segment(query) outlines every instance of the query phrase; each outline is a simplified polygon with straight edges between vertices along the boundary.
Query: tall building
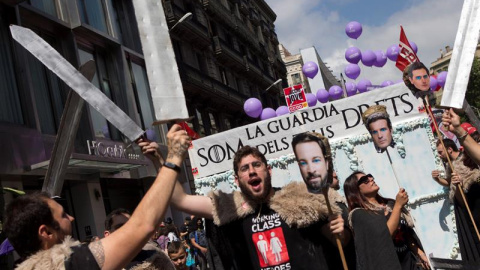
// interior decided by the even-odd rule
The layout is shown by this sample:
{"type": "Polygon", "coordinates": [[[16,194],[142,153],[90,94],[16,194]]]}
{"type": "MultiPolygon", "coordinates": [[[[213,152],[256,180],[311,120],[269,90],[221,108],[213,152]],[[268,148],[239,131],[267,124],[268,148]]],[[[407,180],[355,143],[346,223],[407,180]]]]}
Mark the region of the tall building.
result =
{"type": "MultiPolygon", "coordinates": [[[[445,50],[441,49],[440,50],[440,57],[431,63],[430,68],[430,74],[436,75],[437,74],[443,71],[448,71],[448,67],[450,63],[450,58],[451,60],[453,49],[449,46],[445,46],[445,50]]],[[[475,57],[480,57],[480,44],[477,44],[476,50],[475,53],[475,57]]]]}
{"type": "Polygon", "coordinates": [[[286,80],[286,70],[281,58],[278,48],[279,44],[274,25],[276,15],[264,0],[202,0],[198,1],[186,0],[162,0],[167,21],[171,27],[176,26],[170,32],[189,110],[189,114],[196,117],[193,121],[193,128],[202,136],[213,134],[256,121],[247,116],[243,111],[243,105],[246,99],[254,96],[262,101],[263,107],[277,108],[282,101],[280,94],[282,87],[276,84],[265,94],[266,89],[279,79],[286,80]],[[175,24],[188,12],[192,13],[191,19],[175,24]]]}
{"type": "Polygon", "coordinates": [[[287,76],[288,86],[290,87],[295,85],[302,84],[304,89],[308,94],[312,92],[309,85],[307,77],[303,74],[302,69],[304,63],[301,54],[292,54],[280,43],[279,48],[283,62],[284,62],[287,70],[287,76]]]}
{"type": "MultiPolygon", "coordinates": [[[[144,130],[151,129],[148,133],[150,138],[164,145],[166,127],[150,127],[155,117],[135,15],[131,0],[109,0],[77,1],[65,0],[51,1],[45,0],[25,1],[3,0],[0,4],[0,108],[0,181],[2,186],[30,192],[42,189],[46,171],[52,156],[54,143],[58,133],[69,128],[60,125],[66,102],[73,99],[68,86],[12,38],[9,27],[12,24],[31,29],[45,40],[74,66],[78,68],[89,60],[94,60],[95,75],[92,80],[93,84],[115,103],[144,130]]],[[[137,147],[126,148],[130,142],[114,127],[93,108],[86,103],[81,110],[78,131],[74,136],[74,144],[60,196],[65,210],[74,216],[73,233],[75,238],[82,240],[89,235],[103,235],[105,217],[111,210],[121,207],[133,210],[154,180],[156,172],[148,159],[144,158],[137,147]]],[[[13,194],[6,192],[0,196],[0,214],[3,214],[4,204],[12,200],[13,194]]],[[[172,216],[179,222],[183,219],[180,212],[169,212],[167,216],[172,216]]]]}
{"type": "MultiPolygon", "coordinates": [[[[1,186],[23,190],[28,193],[42,188],[46,171],[50,162],[57,134],[64,129],[60,124],[66,102],[72,99],[69,87],[11,38],[9,25],[14,24],[31,29],[49,43],[76,68],[91,60],[95,61],[95,75],[91,82],[116,104],[144,130],[150,129],[149,138],[158,141],[165,152],[166,126],[151,126],[155,116],[132,0],[25,0],[0,0],[0,86],[0,147],[2,151],[0,158],[0,182],[1,186]]],[[[277,47],[278,41],[274,28],[275,14],[263,0],[215,1],[163,0],[164,14],[171,29],[186,12],[192,12],[191,19],[177,24],[170,32],[190,115],[195,116],[193,127],[202,137],[254,121],[243,113],[243,102],[251,96],[262,100],[264,107],[277,107],[280,103],[280,85],[275,85],[267,92],[263,91],[280,78],[286,82],[286,71],[277,47]]],[[[137,147],[127,148],[130,142],[93,108],[86,103],[81,110],[78,131],[74,136],[74,145],[61,193],[63,207],[75,217],[72,230],[75,238],[82,240],[91,235],[103,235],[105,215],[114,209],[120,207],[133,210],[157,175],[150,161],[144,158],[137,147]]],[[[193,182],[187,160],[180,180],[189,193],[193,182]]],[[[7,192],[0,200],[0,215],[4,209],[3,205],[15,196],[7,192]]],[[[178,223],[183,220],[182,213],[173,210],[166,213],[178,223]]]]}
{"type": "Polygon", "coordinates": [[[280,52],[287,69],[288,86],[294,86],[292,85],[302,84],[307,93],[315,93],[320,89],[324,89],[328,90],[332,85],[340,85],[339,80],[335,77],[330,69],[322,59],[314,47],[303,49],[301,49],[299,54],[292,54],[280,43],[279,48],[280,52]],[[314,78],[309,78],[304,75],[302,70],[303,64],[310,61],[314,62],[318,66],[319,70],[317,74],[314,78]]]}

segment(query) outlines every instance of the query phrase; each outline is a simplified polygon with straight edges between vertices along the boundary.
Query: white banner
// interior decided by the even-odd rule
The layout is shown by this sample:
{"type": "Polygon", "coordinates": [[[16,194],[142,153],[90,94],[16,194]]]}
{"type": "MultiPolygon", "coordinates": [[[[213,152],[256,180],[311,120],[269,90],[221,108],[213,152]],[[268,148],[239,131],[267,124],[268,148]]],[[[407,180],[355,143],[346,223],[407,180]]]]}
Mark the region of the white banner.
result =
{"type": "Polygon", "coordinates": [[[252,145],[257,147],[261,152],[265,154],[267,159],[277,158],[291,153],[290,144],[294,135],[307,131],[316,131],[329,138],[330,142],[358,134],[363,134],[367,132],[361,119],[362,113],[371,105],[386,105],[392,124],[406,120],[411,120],[426,115],[419,112],[419,102],[402,83],[385,88],[381,88],[344,99],[323,104],[318,103],[317,106],[298,111],[294,113],[258,122],[193,141],[189,154],[193,173],[196,179],[233,169],[232,161],[235,151],[245,145],[252,145]]]}

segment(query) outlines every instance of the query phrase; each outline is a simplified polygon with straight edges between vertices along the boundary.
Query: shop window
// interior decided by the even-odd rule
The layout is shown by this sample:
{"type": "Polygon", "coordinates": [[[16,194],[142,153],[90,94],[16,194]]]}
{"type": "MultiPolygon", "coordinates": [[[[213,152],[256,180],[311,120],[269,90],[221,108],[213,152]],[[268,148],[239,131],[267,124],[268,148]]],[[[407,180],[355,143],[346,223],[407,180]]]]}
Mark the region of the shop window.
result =
{"type": "MultiPolygon", "coordinates": [[[[94,77],[92,83],[105,94],[108,98],[112,99],[111,86],[110,80],[108,76],[108,73],[106,68],[104,56],[98,53],[94,54],[80,49],[78,51],[81,65],[82,64],[90,60],[94,60],[96,64],[97,69],[94,77]]],[[[95,138],[102,138],[116,140],[120,140],[120,134],[118,130],[113,126],[98,112],[92,107],[88,104],[88,109],[90,113],[92,126],[95,138]]]]}
{"type": "MultiPolygon", "coordinates": [[[[63,110],[64,102],[62,95],[65,96],[65,90],[61,89],[60,82],[57,76],[46,67],[30,53],[26,53],[30,75],[32,81],[34,100],[36,107],[36,114],[38,117],[41,133],[46,134],[55,135],[57,132],[63,110]]],[[[55,40],[53,37],[42,35],[43,39],[55,48],[55,40]]]]}

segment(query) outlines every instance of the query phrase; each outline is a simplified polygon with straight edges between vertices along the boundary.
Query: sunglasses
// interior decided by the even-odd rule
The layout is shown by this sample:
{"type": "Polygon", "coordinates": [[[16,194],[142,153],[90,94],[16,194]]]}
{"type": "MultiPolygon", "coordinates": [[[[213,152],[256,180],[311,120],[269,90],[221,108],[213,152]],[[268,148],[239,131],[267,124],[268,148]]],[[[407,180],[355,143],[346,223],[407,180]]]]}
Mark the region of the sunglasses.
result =
{"type": "Polygon", "coordinates": [[[430,76],[428,75],[424,75],[422,76],[417,76],[414,78],[418,80],[422,79],[423,76],[423,79],[426,79],[430,76]]]}
{"type": "Polygon", "coordinates": [[[358,179],[357,184],[358,186],[364,183],[369,183],[369,182],[374,180],[374,177],[370,174],[368,174],[363,176],[358,179]],[[370,179],[371,177],[371,181],[370,179]]]}

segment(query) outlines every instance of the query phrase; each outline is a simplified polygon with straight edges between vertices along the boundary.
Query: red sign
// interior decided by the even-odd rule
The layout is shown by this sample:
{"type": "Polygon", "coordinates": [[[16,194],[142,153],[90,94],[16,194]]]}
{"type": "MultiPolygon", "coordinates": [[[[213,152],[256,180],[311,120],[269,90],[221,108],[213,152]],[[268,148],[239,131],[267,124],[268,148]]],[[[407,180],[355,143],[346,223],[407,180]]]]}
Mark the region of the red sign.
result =
{"type": "Polygon", "coordinates": [[[284,92],[286,102],[290,112],[294,112],[294,111],[308,107],[308,105],[303,87],[301,84],[286,88],[285,87],[284,92]]]}
{"type": "Polygon", "coordinates": [[[401,71],[403,72],[407,66],[414,62],[418,62],[419,60],[416,54],[413,49],[412,49],[403,29],[402,25],[401,27],[400,39],[399,46],[399,52],[398,57],[396,63],[396,67],[401,71]]]}

